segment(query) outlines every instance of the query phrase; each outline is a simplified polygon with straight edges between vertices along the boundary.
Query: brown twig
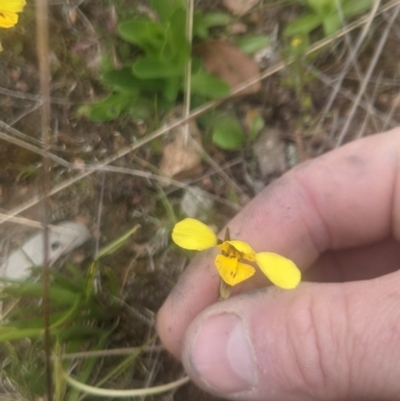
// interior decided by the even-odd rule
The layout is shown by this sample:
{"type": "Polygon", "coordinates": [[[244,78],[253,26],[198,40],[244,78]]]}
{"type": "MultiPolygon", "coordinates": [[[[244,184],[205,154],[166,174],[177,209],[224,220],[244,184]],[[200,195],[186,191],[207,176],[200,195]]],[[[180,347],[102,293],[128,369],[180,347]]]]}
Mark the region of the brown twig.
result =
{"type": "MultiPolygon", "coordinates": [[[[50,88],[49,83],[50,75],[50,71],[48,59],[49,50],[48,39],[48,0],[38,0],[36,4],[36,18],[37,50],[39,65],[40,91],[42,99],[41,112],[41,135],[43,150],[46,151],[49,143],[50,128],[50,88]]],[[[50,172],[51,162],[48,157],[43,156],[43,178],[41,182],[43,220],[44,228],[43,237],[44,251],[43,278],[43,305],[44,327],[44,338],[46,361],[46,383],[47,401],[53,401],[51,352],[50,323],[49,308],[49,263],[48,246],[49,242],[48,213],[49,208],[50,172]]]]}

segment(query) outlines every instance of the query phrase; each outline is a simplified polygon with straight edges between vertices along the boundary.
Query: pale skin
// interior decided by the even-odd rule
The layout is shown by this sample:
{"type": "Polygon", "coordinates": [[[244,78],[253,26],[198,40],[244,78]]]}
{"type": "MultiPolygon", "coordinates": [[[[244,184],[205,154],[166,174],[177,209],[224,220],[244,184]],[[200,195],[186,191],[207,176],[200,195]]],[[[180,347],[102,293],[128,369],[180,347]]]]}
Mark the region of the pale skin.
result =
{"type": "Polygon", "coordinates": [[[292,259],[303,272],[303,281],[295,290],[282,290],[268,286],[267,280],[259,274],[235,288],[234,295],[226,301],[218,302],[219,277],[214,266],[213,251],[201,252],[189,266],[159,312],[158,327],[160,338],[167,349],[182,361],[188,374],[200,386],[210,392],[224,397],[242,400],[400,400],[400,133],[398,129],[356,141],[297,167],[269,186],[244,208],[228,225],[232,237],[248,242],[256,252],[272,251],[292,259]]]}

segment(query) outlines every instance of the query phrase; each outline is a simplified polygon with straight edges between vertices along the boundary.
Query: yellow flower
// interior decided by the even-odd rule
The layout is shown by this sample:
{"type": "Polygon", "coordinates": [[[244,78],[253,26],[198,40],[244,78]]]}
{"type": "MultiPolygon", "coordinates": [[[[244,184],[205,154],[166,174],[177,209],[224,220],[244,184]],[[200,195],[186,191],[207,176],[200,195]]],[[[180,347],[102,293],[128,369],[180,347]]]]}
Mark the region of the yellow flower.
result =
{"type": "Polygon", "coordinates": [[[292,37],[294,38],[292,39],[290,44],[292,48],[296,48],[303,44],[303,38],[300,36],[294,36],[296,37],[292,37]]]}
{"type": "Polygon", "coordinates": [[[0,0],[0,28],[9,28],[15,25],[18,21],[18,13],[22,11],[24,6],[25,6],[26,2],[25,0],[0,0]]]}
{"type": "Polygon", "coordinates": [[[175,224],[172,234],[173,241],[179,246],[185,249],[202,251],[215,246],[223,252],[216,256],[215,263],[217,269],[223,281],[228,285],[233,286],[253,276],[256,268],[242,261],[255,262],[261,270],[274,285],[286,289],[290,289],[294,288],[299,284],[301,277],[301,272],[291,260],[277,254],[269,252],[264,252],[256,253],[245,241],[225,239],[224,241],[219,240],[212,230],[200,221],[191,218],[187,218],[175,224]]]}

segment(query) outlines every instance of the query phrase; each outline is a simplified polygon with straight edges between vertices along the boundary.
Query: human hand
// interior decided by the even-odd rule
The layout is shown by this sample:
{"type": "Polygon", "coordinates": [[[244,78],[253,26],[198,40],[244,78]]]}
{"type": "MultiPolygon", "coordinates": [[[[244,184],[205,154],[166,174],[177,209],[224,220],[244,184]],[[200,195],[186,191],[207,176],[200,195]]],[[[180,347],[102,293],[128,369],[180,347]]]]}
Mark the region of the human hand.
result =
{"type": "Polygon", "coordinates": [[[183,362],[190,377],[201,387],[220,396],[244,400],[295,400],[400,399],[400,270],[400,189],[400,128],[360,140],[298,166],[270,185],[243,209],[229,224],[231,237],[248,242],[256,252],[269,251],[278,253],[294,261],[303,271],[304,282],[292,291],[266,286],[266,279],[259,274],[235,288],[237,295],[218,303],[219,280],[210,251],[201,252],[187,269],[159,312],[158,321],[159,334],[165,347],[183,362]]]}

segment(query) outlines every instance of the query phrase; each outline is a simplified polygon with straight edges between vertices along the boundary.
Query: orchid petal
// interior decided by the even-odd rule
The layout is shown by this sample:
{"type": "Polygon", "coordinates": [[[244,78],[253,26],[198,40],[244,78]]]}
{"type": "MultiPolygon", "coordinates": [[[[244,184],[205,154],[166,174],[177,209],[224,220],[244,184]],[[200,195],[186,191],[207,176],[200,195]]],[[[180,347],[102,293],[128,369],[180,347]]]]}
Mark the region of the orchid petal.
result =
{"type": "Polygon", "coordinates": [[[3,11],[8,11],[16,13],[21,12],[24,7],[27,1],[23,0],[0,0],[0,10],[3,11]]]}
{"type": "Polygon", "coordinates": [[[0,28],[9,28],[15,25],[18,21],[18,15],[17,13],[22,11],[26,3],[25,0],[0,0],[0,28]]]}
{"type": "Polygon", "coordinates": [[[239,253],[237,258],[244,259],[250,261],[255,261],[255,253],[253,249],[252,249],[250,245],[243,241],[237,240],[231,240],[229,241],[225,241],[221,244],[217,245],[217,247],[227,254],[233,253],[236,251],[239,253]]]}
{"type": "Polygon", "coordinates": [[[215,260],[215,264],[218,271],[221,277],[228,285],[233,286],[238,284],[254,275],[255,270],[252,266],[239,262],[237,258],[221,255],[217,255],[215,260]]]}
{"type": "Polygon", "coordinates": [[[175,243],[179,246],[185,249],[201,251],[217,245],[217,238],[215,234],[208,226],[201,222],[195,219],[190,218],[186,218],[175,225],[172,232],[172,238],[175,243]]]}
{"type": "Polygon", "coordinates": [[[0,11],[19,12],[23,9],[27,1],[23,0],[0,0],[0,11]]]}
{"type": "Polygon", "coordinates": [[[236,240],[232,240],[227,242],[232,245],[235,249],[241,253],[241,258],[250,261],[255,261],[255,253],[251,246],[245,242],[244,241],[236,240]]]}
{"type": "Polygon", "coordinates": [[[3,11],[0,8],[0,28],[10,28],[17,24],[18,20],[18,14],[17,14],[13,12],[3,11]]]}
{"type": "Polygon", "coordinates": [[[256,253],[256,262],[262,271],[274,285],[284,289],[293,289],[298,285],[301,279],[301,272],[292,261],[280,255],[269,252],[256,253]]]}

